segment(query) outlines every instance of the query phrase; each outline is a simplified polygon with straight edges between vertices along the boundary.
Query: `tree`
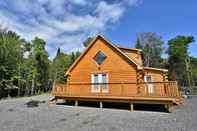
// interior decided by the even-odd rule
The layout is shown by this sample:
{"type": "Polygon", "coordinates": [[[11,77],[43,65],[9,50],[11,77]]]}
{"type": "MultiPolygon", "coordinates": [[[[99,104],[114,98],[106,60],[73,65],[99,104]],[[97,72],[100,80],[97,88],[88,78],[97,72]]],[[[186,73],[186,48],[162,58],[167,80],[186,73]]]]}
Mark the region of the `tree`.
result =
{"type": "Polygon", "coordinates": [[[59,47],[56,54],[56,56],[60,55],[61,51],[59,47]]]}
{"type": "Polygon", "coordinates": [[[21,64],[23,60],[23,46],[25,42],[25,41],[18,36],[15,32],[5,30],[1,30],[0,35],[0,64],[1,62],[0,69],[0,86],[1,90],[7,90],[9,96],[9,94],[10,90],[15,89],[16,89],[20,90],[21,86],[22,77],[21,76],[21,64]]]}
{"type": "Polygon", "coordinates": [[[71,59],[71,64],[80,56],[81,52],[77,51],[76,52],[72,52],[69,56],[71,59]]]}
{"type": "Polygon", "coordinates": [[[140,44],[140,39],[138,37],[136,43],[135,48],[139,49],[143,49],[141,42],[140,44]]]}
{"type": "MultiPolygon", "coordinates": [[[[71,57],[68,55],[61,52],[59,54],[57,53],[56,57],[53,60],[50,66],[50,76],[52,83],[54,82],[61,83],[65,83],[66,78],[65,77],[65,73],[70,66],[72,62],[71,57]]],[[[59,52],[61,50],[56,51],[59,52]]]]}
{"type": "Polygon", "coordinates": [[[180,85],[184,85],[191,86],[191,82],[190,65],[190,61],[188,52],[188,48],[190,43],[194,42],[194,37],[192,36],[176,36],[176,37],[168,41],[169,48],[168,49],[169,60],[168,58],[169,65],[169,76],[171,80],[178,80],[179,84],[180,85]]]}
{"type": "Polygon", "coordinates": [[[92,37],[88,37],[83,43],[84,47],[86,47],[90,44],[93,39],[92,37]]]}
{"type": "Polygon", "coordinates": [[[162,58],[161,56],[163,52],[163,50],[162,46],[164,43],[161,37],[159,36],[155,33],[150,32],[146,32],[144,33],[140,33],[137,35],[136,48],[141,49],[143,50],[144,56],[144,65],[150,67],[148,66],[153,67],[161,67],[162,58]]]}
{"type": "Polygon", "coordinates": [[[32,95],[40,91],[46,91],[48,90],[50,86],[49,75],[49,67],[50,61],[48,58],[48,54],[45,48],[45,44],[46,44],[44,40],[37,37],[33,40],[31,42],[27,42],[18,35],[15,32],[0,28],[0,83],[0,97],[26,95],[32,94],[32,95]]]}
{"type": "Polygon", "coordinates": [[[45,44],[46,44],[44,40],[37,37],[36,36],[34,40],[32,40],[32,56],[31,56],[33,60],[34,69],[32,69],[33,73],[32,86],[32,94],[34,94],[35,88],[38,91],[48,90],[46,89],[49,88],[48,82],[49,76],[49,65],[48,54],[45,48],[45,44]]]}
{"type": "Polygon", "coordinates": [[[197,63],[197,57],[191,57],[190,55],[190,61],[191,67],[190,65],[191,69],[191,73],[192,81],[192,85],[197,86],[197,65],[196,67],[197,63]]]}

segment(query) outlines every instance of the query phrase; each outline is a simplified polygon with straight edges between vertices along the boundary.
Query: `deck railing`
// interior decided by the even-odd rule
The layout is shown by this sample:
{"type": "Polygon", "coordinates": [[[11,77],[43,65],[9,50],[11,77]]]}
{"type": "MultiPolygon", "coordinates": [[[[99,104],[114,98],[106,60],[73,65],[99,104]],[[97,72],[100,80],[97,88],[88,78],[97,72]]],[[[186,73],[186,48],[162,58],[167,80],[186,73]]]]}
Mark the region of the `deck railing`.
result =
{"type": "Polygon", "coordinates": [[[63,96],[107,96],[126,97],[144,96],[151,97],[180,97],[180,94],[178,90],[177,82],[175,81],[169,81],[165,82],[161,82],[141,83],[122,82],[114,83],[98,83],[94,84],[90,83],[70,83],[68,87],[67,88],[66,84],[54,84],[52,93],[54,94],[52,95],[63,96]],[[100,89],[96,91],[91,90],[93,89],[93,86],[96,86],[100,89]],[[105,87],[105,91],[104,89],[103,87],[105,87]],[[106,89],[107,86],[107,91],[106,89]]]}

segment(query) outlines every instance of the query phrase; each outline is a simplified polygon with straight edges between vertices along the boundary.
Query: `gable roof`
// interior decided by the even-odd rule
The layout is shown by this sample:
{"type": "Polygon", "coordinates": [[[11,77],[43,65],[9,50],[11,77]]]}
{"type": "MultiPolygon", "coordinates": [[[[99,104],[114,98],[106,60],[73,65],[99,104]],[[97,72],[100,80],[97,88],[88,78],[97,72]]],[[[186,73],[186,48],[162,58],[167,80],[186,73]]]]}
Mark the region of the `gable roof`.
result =
{"type": "Polygon", "coordinates": [[[110,47],[114,49],[121,55],[130,62],[134,64],[137,68],[138,69],[143,69],[143,68],[142,66],[138,64],[128,56],[122,51],[121,50],[121,49],[114,45],[109,41],[102,36],[101,34],[97,34],[96,36],[90,43],[84,51],[75,61],[70,67],[67,71],[65,75],[67,76],[69,73],[77,64],[83,57],[93,45],[97,40],[98,38],[102,38],[110,47]]]}
{"type": "Polygon", "coordinates": [[[65,75],[66,77],[69,73],[77,64],[83,57],[93,45],[97,40],[99,38],[103,39],[110,47],[114,49],[127,60],[132,63],[136,66],[138,70],[153,70],[165,72],[169,72],[168,71],[167,69],[156,68],[148,67],[144,67],[140,65],[137,63],[126,54],[122,51],[125,50],[127,50],[138,51],[143,54],[141,49],[130,48],[126,48],[118,46],[113,44],[105,38],[104,37],[103,35],[99,34],[98,33],[95,37],[81,54],[74,62],[67,71],[65,75]]]}

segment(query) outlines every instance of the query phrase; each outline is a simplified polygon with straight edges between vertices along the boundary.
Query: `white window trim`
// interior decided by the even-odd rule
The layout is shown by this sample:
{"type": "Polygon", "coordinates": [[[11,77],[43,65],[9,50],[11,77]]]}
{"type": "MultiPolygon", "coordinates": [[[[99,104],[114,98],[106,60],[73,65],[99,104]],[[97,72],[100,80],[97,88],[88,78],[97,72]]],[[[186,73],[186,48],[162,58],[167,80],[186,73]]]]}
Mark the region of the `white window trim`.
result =
{"type": "Polygon", "coordinates": [[[108,85],[109,84],[106,85],[107,87],[108,88],[103,90],[102,85],[94,85],[95,81],[94,82],[95,78],[94,78],[96,74],[98,75],[98,83],[103,83],[102,80],[102,75],[105,74],[106,74],[106,83],[108,83],[108,73],[93,73],[92,75],[91,73],[91,81],[92,85],[91,88],[91,92],[96,93],[101,93],[101,87],[102,89],[102,93],[108,93],[109,90],[108,85]],[[98,86],[98,89],[95,89],[95,86],[98,86]]]}
{"type": "MultiPolygon", "coordinates": [[[[109,92],[109,88],[108,84],[104,85],[106,86],[106,89],[103,89],[102,87],[102,93],[108,93],[109,92]]],[[[106,74],[106,82],[107,84],[109,79],[108,78],[108,73],[103,73],[100,75],[105,74],[106,74]]]]}
{"type": "MultiPolygon", "coordinates": [[[[145,85],[147,85],[145,89],[145,93],[146,91],[148,94],[152,94],[156,91],[154,91],[154,87],[153,83],[148,83],[145,85]]],[[[147,81],[147,77],[150,77],[151,78],[151,82],[154,82],[154,80],[152,76],[150,75],[146,75],[145,74],[144,79],[145,84],[147,81]]]]}
{"type": "MultiPolygon", "coordinates": [[[[92,86],[91,86],[91,92],[93,92],[93,93],[99,93],[100,92],[100,88],[99,85],[95,85],[94,83],[96,82],[94,81],[95,80],[95,74],[91,74],[91,83],[92,83],[92,86]],[[98,89],[96,89],[95,87],[98,86],[98,89]]],[[[98,76],[99,77],[99,76],[98,76]]],[[[99,79],[99,78],[98,78],[99,79]]]]}

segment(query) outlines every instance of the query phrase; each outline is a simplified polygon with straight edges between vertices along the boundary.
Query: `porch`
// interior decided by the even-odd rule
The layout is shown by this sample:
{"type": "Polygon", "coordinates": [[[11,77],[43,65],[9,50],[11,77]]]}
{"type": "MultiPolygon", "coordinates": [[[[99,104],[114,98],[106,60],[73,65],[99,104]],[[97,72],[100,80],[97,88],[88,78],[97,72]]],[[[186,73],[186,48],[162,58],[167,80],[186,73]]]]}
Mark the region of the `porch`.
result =
{"type": "Polygon", "coordinates": [[[63,84],[54,84],[52,92],[53,95],[57,98],[69,100],[75,100],[77,106],[77,101],[90,101],[111,102],[124,102],[134,104],[134,103],[139,104],[137,103],[148,104],[160,104],[169,105],[180,104],[181,100],[181,96],[178,90],[177,82],[175,81],[169,81],[165,82],[161,82],[139,83],[131,83],[127,82],[117,83],[98,83],[94,84],[90,83],[70,83],[69,85],[63,84]],[[99,87],[99,91],[95,92],[92,91],[93,86],[97,86],[99,87]],[[107,85],[107,90],[105,89],[106,87],[107,85]]]}

